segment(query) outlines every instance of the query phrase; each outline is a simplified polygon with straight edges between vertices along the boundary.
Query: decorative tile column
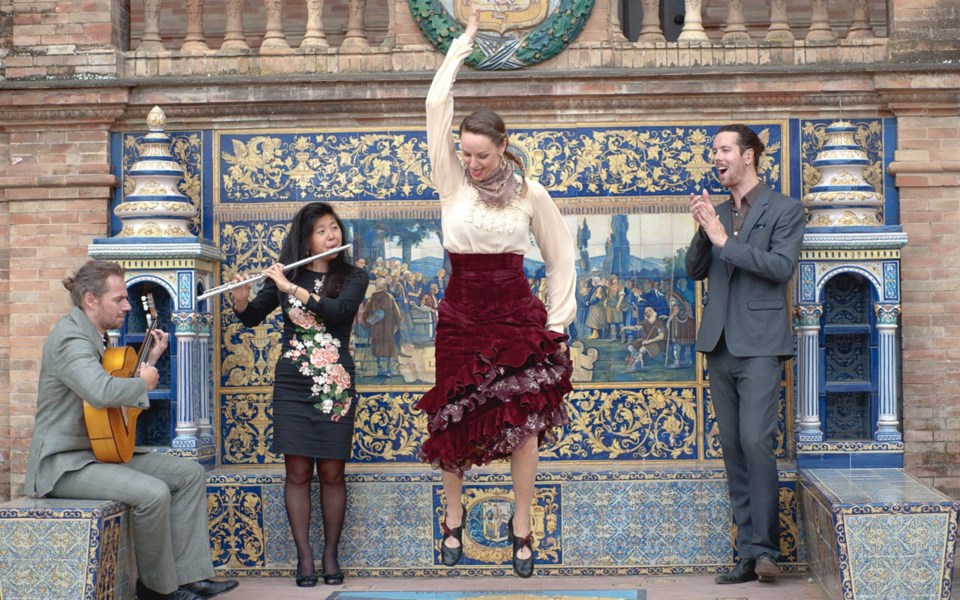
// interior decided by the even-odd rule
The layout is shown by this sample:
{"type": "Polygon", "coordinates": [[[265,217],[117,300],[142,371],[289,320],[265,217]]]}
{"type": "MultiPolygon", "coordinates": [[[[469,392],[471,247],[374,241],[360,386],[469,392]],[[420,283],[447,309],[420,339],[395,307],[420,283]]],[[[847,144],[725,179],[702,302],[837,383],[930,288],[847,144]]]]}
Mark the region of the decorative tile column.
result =
{"type": "MultiPolygon", "coordinates": [[[[137,442],[159,447],[163,451],[198,460],[211,468],[215,462],[215,445],[212,439],[209,407],[213,372],[209,356],[210,314],[200,311],[196,299],[199,290],[211,287],[222,254],[210,241],[196,234],[203,220],[198,218],[200,199],[184,195],[180,184],[186,179],[184,166],[202,163],[202,145],[197,134],[179,134],[178,141],[189,149],[184,165],[171,151],[173,140],[165,131],[166,118],[160,107],[154,107],[146,120],[150,132],[135,137],[131,133],[126,146],[133,157],[124,176],[134,181],[133,190],[113,209],[122,227],[113,237],[96,239],[87,249],[91,257],[120,263],[126,270],[126,283],[131,293],[149,292],[154,295],[162,321],[158,325],[170,332],[170,348],[159,364],[162,385],[150,393],[152,408],[139,417],[145,426],[137,442]]],[[[144,332],[130,330],[131,322],[128,318],[125,331],[111,332],[111,344],[136,344],[144,332]]]]}
{"type": "Polygon", "coordinates": [[[884,135],[876,126],[863,119],[840,119],[828,122],[802,124],[806,194],[801,197],[807,214],[807,228],[800,257],[796,315],[798,342],[796,435],[798,467],[809,468],[903,467],[903,444],[897,412],[899,353],[897,319],[900,309],[900,259],[907,237],[887,212],[897,207],[890,203],[883,179],[884,135]]]}
{"type": "Polygon", "coordinates": [[[799,337],[798,392],[797,410],[798,414],[796,435],[798,442],[820,442],[824,439],[819,408],[819,347],[818,338],[820,330],[820,321],[823,314],[823,305],[801,305],[795,308],[799,323],[797,329],[799,337]]]}
{"type": "Polygon", "coordinates": [[[894,303],[876,303],[875,308],[877,323],[879,352],[878,419],[875,440],[881,442],[902,441],[902,435],[899,429],[899,421],[897,413],[898,363],[897,358],[896,335],[900,306],[894,303]]]}
{"type": "Polygon", "coordinates": [[[213,373],[212,358],[212,347],[210,343],[213,323],[213,315],[209,313],[197,313],[197,330],[199,369],[200,376],[199,383],[197,423],[199,430],[200,447],[209,448],[212,454],[215,445],[211,418],[212,396],[212,377],[213,373]]]}
{"type": "Polygon", "coordinates": [[[198,365],[197,324],[197,314],[182,312],[171,315],[176,328],[176,342],[178,346],[177,359],[177,369],[181,375],[177,380],[176,423],[175,436],[170,447],[177,449],[190,449],[194,450],[198,448],[198,429],[195,419],[200,376],[198,365]]]}

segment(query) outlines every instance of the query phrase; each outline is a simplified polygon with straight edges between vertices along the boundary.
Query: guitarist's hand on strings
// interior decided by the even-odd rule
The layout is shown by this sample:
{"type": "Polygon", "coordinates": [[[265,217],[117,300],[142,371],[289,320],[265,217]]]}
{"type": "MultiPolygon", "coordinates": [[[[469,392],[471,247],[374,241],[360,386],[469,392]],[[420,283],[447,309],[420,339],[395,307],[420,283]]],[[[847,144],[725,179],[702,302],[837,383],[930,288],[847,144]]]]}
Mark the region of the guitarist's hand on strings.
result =
{"type": "Polygon", "coordinates": [[[169,336],[165,331],[158,329],[154,329],[151,333],[153,339],[151,348],[146,360],[140,367],[138,371],[138,376],[146,382],[148,391],[156,388],[159,382],[159,373],[155,365],[159,359],[166,350],[169,342],[169,336]]]}

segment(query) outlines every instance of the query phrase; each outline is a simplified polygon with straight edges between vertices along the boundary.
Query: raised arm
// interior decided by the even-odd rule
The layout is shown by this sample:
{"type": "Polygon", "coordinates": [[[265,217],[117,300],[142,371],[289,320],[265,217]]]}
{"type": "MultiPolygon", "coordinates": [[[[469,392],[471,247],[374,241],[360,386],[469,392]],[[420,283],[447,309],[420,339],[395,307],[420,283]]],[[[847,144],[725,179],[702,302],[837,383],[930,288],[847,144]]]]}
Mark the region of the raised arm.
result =
{"type": "Polygon", "coordinates": [[[464,175],[456,150],[452,130],[452,124],[454,112],[454,100],[452,89],[457,74],[464,61],[471,53],[479,22],[479,12],[473,7],[466,31],[452,43],[442,64],[435,75],[426,99],[427,135],[428,153],[431,165],[433,182],[442,200],[454,194],[462,184],[464,175]]]}

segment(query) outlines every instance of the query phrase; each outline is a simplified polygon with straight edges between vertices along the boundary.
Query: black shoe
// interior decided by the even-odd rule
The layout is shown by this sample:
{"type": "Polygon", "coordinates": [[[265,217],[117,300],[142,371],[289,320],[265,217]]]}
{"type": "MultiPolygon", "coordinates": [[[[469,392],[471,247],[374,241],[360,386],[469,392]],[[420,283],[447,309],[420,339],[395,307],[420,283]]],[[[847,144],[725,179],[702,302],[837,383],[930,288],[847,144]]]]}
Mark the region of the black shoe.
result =
{"type": "Polygon", "coordinates": [[[534,553],[532,545],[532,532],[523,538],[519,538],[514,534],[513,525],[513,516],[511,516],[508,522],[508,533],[513,549],[513,570],[520,578],[528,578],[532,576],[534,569],[534,553]],[[531,553],[529,557],[524,559],[518,558],[518,553],[524,546],[528,547],[531,553]]]}
{"type": "Polygon", "coordinates": [[[295,579],[297,587],[313,587],[317,585],[318,581],[318,577],[316,573],[308,575],[300,575],[300,568],[301,564],[298,558],[297,569],[295,573],[295,579]]]}
{"type": "Polygon", "coordinates": [[[463,506],[461,521],[461,525],[451,529],[446,524],[446,519],[441,525],[443,532],[443,538],[441,542],[441,560],[443,565],[451,567],[457,565],[461,558],[463,553],[463,547],[462,538],[464,523],[467,517],[467,513],[465,505],[463,506]],[[445,540],[449,537],[452,537],[460,543],[457,547],[450,547],[445,544],[445,540]]]}
{"type": "Polygon", "coordinates": [[[182,587],[170,593],[165,594],[157,592],[147,587],[138,579],[136,583],[136,592],[138,600],[202,600],[203,597],[196,594],[182,587]]]}
{"type": "Polygon", "coordinates": [[[339,585],[343,584],[344,579],[344,575],[341,570],[337,572],[330,574],[324,573],[322,574],[323,580],[325,585],[339,585]]]}
{"type": "Polygon", "coordinates": [[[232,590],[238,586],[237,580],[228,580],[216,581],[209,579],[194,582],[180,586],[180,589],[185,589],[201,597],[208,598],[223,594],[232,590]]]}
{"type": "Polygon", "coordinates": [[[777,578],[780,574],[780,569],[776,562],[770,554],[766,553],[761,553],[756,558],[754,571],[758,577],[759,582],[764,583],[775,583],[777,578]]]}
{"type": "Polygon", "coordinates": [[[757,562],[751,558],[745,558],[740,560],[730,572],[719,575],[714,579],[717,584],[738,584],[758,580],[758,575],[754,570],[757,562]]]}

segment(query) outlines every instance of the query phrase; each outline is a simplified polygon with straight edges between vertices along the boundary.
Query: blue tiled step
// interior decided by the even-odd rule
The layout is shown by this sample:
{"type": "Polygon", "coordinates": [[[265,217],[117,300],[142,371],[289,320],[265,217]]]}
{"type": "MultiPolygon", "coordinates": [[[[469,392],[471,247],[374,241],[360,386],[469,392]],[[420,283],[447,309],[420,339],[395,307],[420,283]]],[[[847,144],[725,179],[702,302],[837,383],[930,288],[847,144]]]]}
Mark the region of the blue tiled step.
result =
{"type": "Polygon", "coordinates": [[[0,596],[5,600],[30,600],[47,599],[70,600],[133,599],[134,567],[129,531],[129,511],[120,502],[88,500],[39,499],[21,498],[0,504],[0,596]]]}
{"type": "MultiPolygon", "coordinates": [[[[734,559],[731,516],[723,470],[712,462],[685,469],[646,463],[619,463],[606,467],[565,471],[557,465],[541,464],[532,523],[537,545],[538,574],[567,575],[680,573],[708,573],[726,570],[734,559]]],[[[347,517],[339,551],[341,567],[351,576],[434,576],[476,574],[510,574],[510,549],[505,527],[513,509],[509,472],[504,464],[468,473],[464,496],[468,511],[464,558],[457,568],[442,567],[439,556],[442,487],[438,472],[422,468],[391,468],[350,465],[347,474],[348,496],[347,517]]],[[[283,505],[283,471],[237,469],[212,471],[208,483],[212,543],[215,564],[222,575],[273,576],[291,574],[297,560],[283,505]]],[[[787,524],[780,540],[788,570],[804,569],[797,518],[796,470],[787,463],[781,466],[781,522],[787,524]]],[[[311,536],[316,557],[322,547],[322,525],[317,482],[313,482],[314,508],[311,536]]]]}
{"type": "Polygon", "coordinates": [[[949,597],[957,533],[958,504],[945,495],[913,478],[898,468],[859,469],[801,469],[799,487],[808,560],[811,571],[828,596],[853,600],[914,600],[949,597]]]}

